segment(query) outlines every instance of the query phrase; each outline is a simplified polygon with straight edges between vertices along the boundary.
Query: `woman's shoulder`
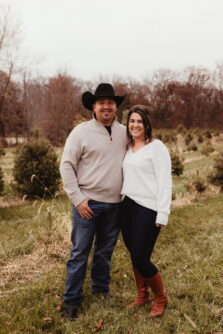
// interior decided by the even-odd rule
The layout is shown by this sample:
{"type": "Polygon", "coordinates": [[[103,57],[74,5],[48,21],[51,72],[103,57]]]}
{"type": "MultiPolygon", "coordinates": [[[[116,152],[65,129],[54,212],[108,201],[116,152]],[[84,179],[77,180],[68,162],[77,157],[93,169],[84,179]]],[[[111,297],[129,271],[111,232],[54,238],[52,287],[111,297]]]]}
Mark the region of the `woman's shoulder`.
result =
{"type": "Polygon", "coordinates": [[[153,137],[152,143],[158,146],[165,146],[165,145],[160,139],[154,138],[153,137]]]}
{"type": "Polygon", "coordinates": [[[148,146],[153,147],[161,147],[165,146],[163,142],[161,140],[154,138],[147,144],[147,147],[150,147],[148,146]]]}
{"type": "Polygon", "coordinates": [[[153,144],[154,149],[158,150],[156,149],[158,149],[162,151],[168,151],[168,149],[166,145],[159,139],[154,138],[152,142],[153,144]]]}

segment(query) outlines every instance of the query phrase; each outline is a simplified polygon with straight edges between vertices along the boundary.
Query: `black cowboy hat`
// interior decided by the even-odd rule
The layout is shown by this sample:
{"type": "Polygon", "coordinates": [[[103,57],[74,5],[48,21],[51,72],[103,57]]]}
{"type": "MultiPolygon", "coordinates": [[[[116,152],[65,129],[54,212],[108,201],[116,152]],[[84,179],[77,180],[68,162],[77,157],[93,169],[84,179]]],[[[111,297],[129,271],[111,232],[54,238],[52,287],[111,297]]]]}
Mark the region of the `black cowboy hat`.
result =
{"type": "Polygon", "coordinates": [[[93,111],[93,105],[96,101],[97,100],[103,98],[110,98],[114,100],[116,103],[118,108],[120,104],[121,104],[125,97],[125,95],[123,96],[116,96],[115,93],[114,89],[112,85],[108,83],[100,83],[96,89],[94,94],[88,91],[82,94],[82,102],[85,108],[86,108],[89,110],[93,111]]]}

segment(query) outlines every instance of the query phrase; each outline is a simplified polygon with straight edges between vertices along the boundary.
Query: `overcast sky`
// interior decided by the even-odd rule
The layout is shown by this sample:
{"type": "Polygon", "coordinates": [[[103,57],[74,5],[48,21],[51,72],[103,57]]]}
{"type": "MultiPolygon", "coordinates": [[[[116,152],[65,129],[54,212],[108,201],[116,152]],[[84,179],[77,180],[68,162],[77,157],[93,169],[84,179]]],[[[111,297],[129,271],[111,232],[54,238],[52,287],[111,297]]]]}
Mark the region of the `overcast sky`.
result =
{"type": "Polygon", "coordinates": [[[29,56],[39,60],[33,62],[32,70],[43,75],[52,75],[61,70],[66,70],[70,74],[86,80],[96,79],[100,75],[104,76],[108,75],[129,76],[139,79],[148,75],[154,70],[160,68],[166,68],[180,70],[188,66],[201,66],[213,69],[217,62],[223,62],[223,0],[95,0],[1,0],[0,2],[9,3],[19,17],[23,25],[24,37],[24,46],[29,56]]]}

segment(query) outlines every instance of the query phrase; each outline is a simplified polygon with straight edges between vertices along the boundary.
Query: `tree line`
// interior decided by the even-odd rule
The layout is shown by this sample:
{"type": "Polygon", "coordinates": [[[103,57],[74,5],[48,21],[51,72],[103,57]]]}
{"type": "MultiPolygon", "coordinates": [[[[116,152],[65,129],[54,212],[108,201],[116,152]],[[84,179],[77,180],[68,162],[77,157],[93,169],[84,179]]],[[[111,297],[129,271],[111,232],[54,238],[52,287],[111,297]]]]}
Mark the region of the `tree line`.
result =
{"type": "MultiPolygon", "coordinates": [[[[131,78],[114,78],[112,83],[118,95],[126,94],[126,98],[118,113],[118,118],[122,122],[123,112],[135,104],[143,104],[149,106],[151,113],[151,119],[155,128],[174,128],[179,125],[183,125],[186,129],[195,128],[222,128],[223,124],[223,66],[217,66],[215,71],[211,73],[206,69],[196,68],[187,68],[182,74],[168,70],[159,70],[154,72],[150,79],[145,79],[138,81],[131,78]]],[[[55,145],[62,145],[73,127],[80,122],[93,116],[81,105],[81,96],[84,90],[94,91],[97,83],[84,81],[73,77],[63,72],[53,77],[29,79],[24,75],[22,81],[11,80],[10,73],[0,71],[0,136],[3,143],[5,137],[28,137],[32,129],[37,129],[55,145]]]]}

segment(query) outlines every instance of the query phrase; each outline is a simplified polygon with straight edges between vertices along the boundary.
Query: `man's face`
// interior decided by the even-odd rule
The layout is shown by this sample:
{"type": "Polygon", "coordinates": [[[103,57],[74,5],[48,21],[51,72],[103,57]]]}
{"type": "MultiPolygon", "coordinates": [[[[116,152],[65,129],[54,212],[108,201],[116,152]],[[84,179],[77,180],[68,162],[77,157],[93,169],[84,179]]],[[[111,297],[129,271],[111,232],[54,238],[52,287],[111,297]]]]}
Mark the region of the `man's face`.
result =
{"type": "Polygon", "coordinates": [[[104,98],[102,99],[98,99],[93,106],[93,111],[95,112],[96,118],[99,121],[105,126],[109,126],[113,123],[112,122],[116,115],[117,108],[116,103],[114,100],[108,98],[104,98]]]}

